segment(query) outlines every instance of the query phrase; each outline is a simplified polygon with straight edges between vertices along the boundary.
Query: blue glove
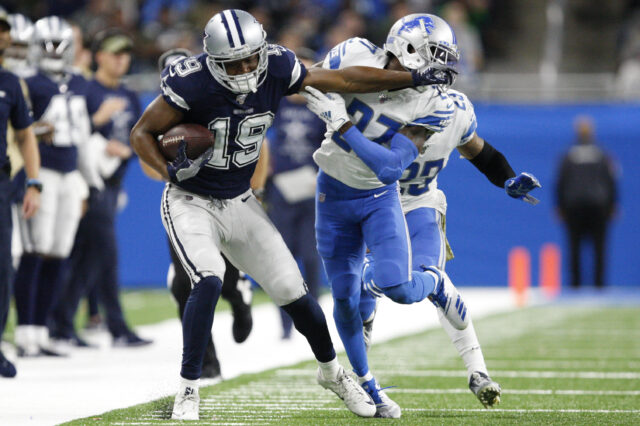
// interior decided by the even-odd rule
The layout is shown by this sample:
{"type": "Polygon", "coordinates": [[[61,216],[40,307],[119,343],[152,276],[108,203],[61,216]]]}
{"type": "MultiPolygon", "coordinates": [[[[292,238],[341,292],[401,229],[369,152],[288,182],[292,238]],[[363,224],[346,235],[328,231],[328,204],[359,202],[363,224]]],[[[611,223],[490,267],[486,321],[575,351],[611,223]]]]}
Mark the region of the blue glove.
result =
{"type": "Polygon", "coordinates": [[[455,70],[448,68],[444,69],[440,68],[429,67],[421,71],[413,70],[411,71],[414,87],[433,85],[451,85],[454,81],[457,74],[455,70]]]}
{"type": "Polygon", "coordinates": [[[527,173],[521,173],[521,174],[513,178],[508,179],[505,183],[505,190],[510,197],[520,199],[533,205],[539,204],[539,200],[528,194],[531,191],[536,188],[540,188],[541,186],[537,178],[531,174],[527,173]]]}
{"type": "Polygon", "coordinates": [[[206,165],[213,155],[213,147],[209,148],[200,156],[194,160],[189,159],[186,154],[186,141],[182,141],[178,149],[176,157],[173,162],[167,163],[167,169],[171,182],[177,183],[193,177],[206,165]]]}

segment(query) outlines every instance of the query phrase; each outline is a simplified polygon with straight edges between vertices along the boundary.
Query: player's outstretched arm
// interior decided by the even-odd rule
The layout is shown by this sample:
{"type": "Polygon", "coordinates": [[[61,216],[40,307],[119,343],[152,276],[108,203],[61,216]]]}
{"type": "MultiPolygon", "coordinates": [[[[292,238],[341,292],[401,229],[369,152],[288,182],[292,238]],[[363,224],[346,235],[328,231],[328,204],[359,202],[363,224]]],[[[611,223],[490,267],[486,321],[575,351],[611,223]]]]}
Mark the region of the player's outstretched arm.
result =
{"type": "Polygon", "coordinates": [[[336,70],[329,70],[321,68],[310,68],[301,86],[302,90],[307,86],[311,86],[325,92],[356,93],[364,93],[437,84],[450,84],[453,80],[450,70],[438,70],[430,68],[421,72],[415,71],[410,72],[402,71],[396,71],[360,66],[354,66],[336,70]]]}
{"type": "Polygon", "coordinates": [[[183,118],[183,113],[170,106],[161,96],[157,96],[146,109],[141,117],[132,129],[131,136],[131,143],[134,150],[141,160],[161,175],[163,179],[169,180],[169,176],[167,168],[167,163],[160,151],[156,142],[157,137],[181,122],[183,118]]]}
{"type": "Polygon", "coordinates": [[[381,182],[388,184],[395,182],[400,178],[404,170],[418,155],[418,149],[412,140],[397,132],[390,141],[390,148],[388,149],[366,138],[349,120],[342,97],[336,94],[325,94],[312,87],[308,87],[303,94],[307,100],[307,107],[326,123],[329,129],[340,133],[344,139],[359,157],[376,175],[381,182]]]}
{"type": "Polygon", "coordinates": [[[513,198],[521,199],[529,203],[534,205],[538,203],[537,199],[528,194],[532,190],[541,186],[537,179],[532,174],[526,173],[522,173],[517,176],[502,153],[498,151],[486,141],[474,133],[474,135],[470,141],[463,145],[458,147],[459,152],[466,158],[488,178],[493,184],[506,190],[507,194],[513,198]]]}

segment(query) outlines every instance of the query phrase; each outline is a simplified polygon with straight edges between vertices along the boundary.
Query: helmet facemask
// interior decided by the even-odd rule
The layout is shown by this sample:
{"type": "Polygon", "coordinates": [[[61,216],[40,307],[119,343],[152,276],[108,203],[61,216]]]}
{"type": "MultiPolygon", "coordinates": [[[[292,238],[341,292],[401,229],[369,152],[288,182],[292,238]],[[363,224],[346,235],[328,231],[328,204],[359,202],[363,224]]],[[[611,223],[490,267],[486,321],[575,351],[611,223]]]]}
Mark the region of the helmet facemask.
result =
{"type": "Polygon", "coordinates": [[[256,92],[258,87],[260,86],[266,77],[266,72],[268,65],[267,45],[266,40],[262,45],[255,49],[247,52],[247,49],[242,49],[245,51],[231,56],[225,57],[213,55],[209,55],[207,59],[208,66],[214,77],[221,85],[235,93],[245,93],[256,92]],[[244,60],[250,58],[255,55],[258,55],[257,67],[252,71],[246,73],[233,75],[229,74],[227,68],[230,63],[244,60]]]}
{"type": "Polygon", "coordinates": [[[39,61],[39,67],[45,72],[53,74],[65,74],[72,63],[69,59],[73,57],[73,48],[71,40],[45,40],[39,42],[39,47],[41,54],[39,61]]]}
{"type": "Polygon", "coordinates": [[[28,67],[29,63],[30,45],[19,42],[14,42],[5,50],[4,57],[4,64],[8,69],[16,71],[22,70],[28,67]]]}

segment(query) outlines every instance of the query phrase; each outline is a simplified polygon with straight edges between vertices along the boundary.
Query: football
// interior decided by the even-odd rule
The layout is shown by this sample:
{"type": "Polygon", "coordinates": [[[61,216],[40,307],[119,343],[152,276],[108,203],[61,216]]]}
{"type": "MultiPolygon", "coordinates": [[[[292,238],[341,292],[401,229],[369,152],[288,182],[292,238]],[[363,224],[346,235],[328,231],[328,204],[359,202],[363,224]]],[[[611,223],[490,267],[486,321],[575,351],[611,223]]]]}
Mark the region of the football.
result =
{"type": "Polygon", "coordinates": [[[189,159],[195,159],[205,152],[209,148],[213,146],[214,142],[214,134],[205,127],[197,124],[179,124],[167,131],[159,141],[159,147],[161,152],[168,161],[173,161],[176,157],[180,145],[184,140],[186,143],[186,154],[189,159]]]}

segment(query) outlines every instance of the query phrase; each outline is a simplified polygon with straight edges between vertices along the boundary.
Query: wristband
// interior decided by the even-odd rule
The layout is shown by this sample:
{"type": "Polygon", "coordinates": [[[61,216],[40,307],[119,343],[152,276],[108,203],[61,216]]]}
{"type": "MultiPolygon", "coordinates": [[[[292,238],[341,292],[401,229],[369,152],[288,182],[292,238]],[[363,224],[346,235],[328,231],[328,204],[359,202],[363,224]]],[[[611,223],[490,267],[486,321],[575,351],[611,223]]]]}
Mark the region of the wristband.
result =
{"type": "Polygon", "coordinates": [[[26,181],[26,188],[30,188],[32,187],[36,189],[37,191],[41,193],[43,188],[43,184],[42,183],[39,179],[35,178],[31,178],[26,181]]]}

